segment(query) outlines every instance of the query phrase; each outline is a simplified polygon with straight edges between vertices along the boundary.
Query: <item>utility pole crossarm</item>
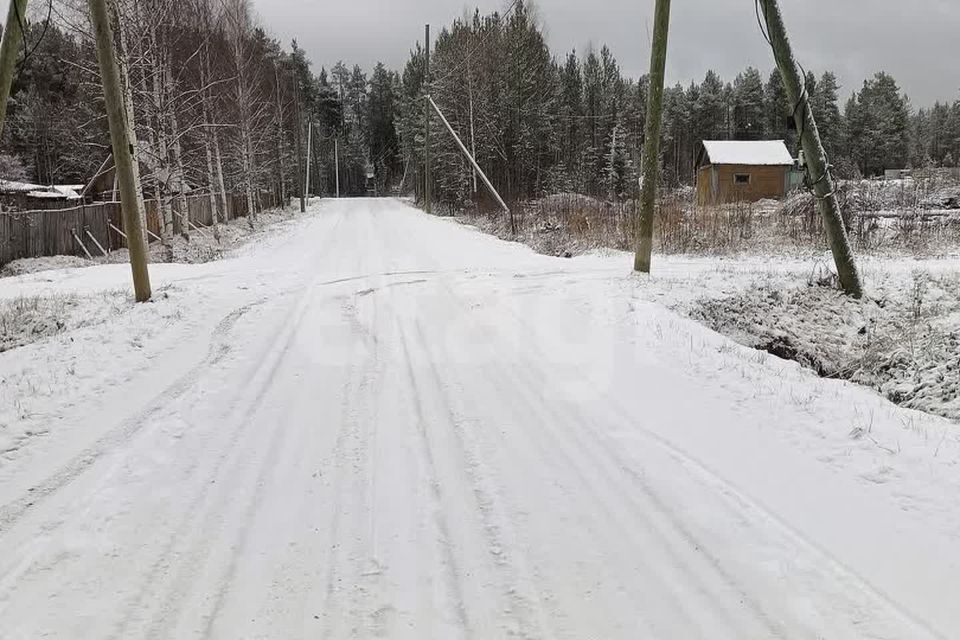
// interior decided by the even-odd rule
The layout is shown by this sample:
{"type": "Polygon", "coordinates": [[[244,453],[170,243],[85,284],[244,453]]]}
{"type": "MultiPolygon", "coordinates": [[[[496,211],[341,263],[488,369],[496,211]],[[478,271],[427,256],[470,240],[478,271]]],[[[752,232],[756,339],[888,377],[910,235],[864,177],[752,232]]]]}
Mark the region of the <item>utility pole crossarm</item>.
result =
{"type": "Polygon", "coordinates": [[[506,213],[510,213],[510,210],[502,198],[468,150],[429,94],[426,98],[429,104],[437,114],[457,144],[461,151],[468,160],[483,182],[506,213]]]}

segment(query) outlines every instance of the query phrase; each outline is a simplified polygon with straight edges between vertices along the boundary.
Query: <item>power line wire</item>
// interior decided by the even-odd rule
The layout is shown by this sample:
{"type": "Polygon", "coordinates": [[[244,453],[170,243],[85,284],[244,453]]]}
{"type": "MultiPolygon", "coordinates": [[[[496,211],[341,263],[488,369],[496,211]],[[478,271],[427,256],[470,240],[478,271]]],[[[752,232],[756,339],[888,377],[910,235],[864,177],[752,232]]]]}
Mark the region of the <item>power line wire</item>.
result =
{"type": "Polygon", "coordinates": [[[18,64],[17,79],[19,80],[26,66],[27,61],[32,57],[37,50],[44,39],[50,26],[53,6],[53,0],[48,0],[48,11],[43,30],[33,47],[28,49],[27,34],[24,18],[21,13],[17,0],[11,0],[17,19],[21,31],[24,51],[23,57],[18,64]]]}

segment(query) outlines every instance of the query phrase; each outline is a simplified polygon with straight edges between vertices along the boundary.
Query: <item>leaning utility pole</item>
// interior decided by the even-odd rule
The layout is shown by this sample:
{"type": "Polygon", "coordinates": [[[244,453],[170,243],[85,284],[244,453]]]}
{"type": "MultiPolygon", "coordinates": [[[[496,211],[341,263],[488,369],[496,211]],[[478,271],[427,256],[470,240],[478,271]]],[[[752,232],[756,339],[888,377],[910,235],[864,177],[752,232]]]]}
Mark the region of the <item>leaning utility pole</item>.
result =
{"type": "Polygon", "coordinates": [[[461,151],[470,163],[474,171],[477,172],[482,180],[504,211],[512,216],[511,211],[493,185],[482,170],[479,165],[454,130],[431,96],[427,96],[427,102],[435,111],[451,135],[461,151]]]}
{"type": "Polygon", "coordinates": [[[17,60],[23,39],[22,27],[25,23],[28,0],[10,0],[8,15],[0,44],[0,135],[2,135],[13,78],[17,60]]]}
{"type": "Polygon", "coordinates": [[[776,0],[760,0],[763,11],[766,29],[790,104],[795,105],[793,110],[796,126],[800,134],[806,171],[816,198],[836,267],[841,287],[845,293],[858,299],[863,295],[862,284],[841,215],[834,184],[826,154],[820,138],[818,127],[809,103],[809,96],[792,52],[780,9],[776,0]]]}
{"type": "MultiPolygon", "coordinates": [[[[424,166],[424,195],[425,209],[426,213],[432,213],[431,192],[431,185],[432,177],[430,151],[431,150],[430,131],[430,106],[425,101],[424,108],[424,127],[425,131],[424,166]]],[[[425,27],[425,50],[424,77],[423,81],[425,89],[425,93],[429,98],[430,92],[430,27],[428,23],[425,27]]]]}
{"type": "Polygon", "coordinates": [[[151,291],[147,261],[147,247],[145,239],[142,204],[138,174],[135,167],[135,157],[136,139],[132,120],[125,101],[120,64],[115,48],[114,30],[120,28],[120,24],[112,24],[111,17],[119,15],[108,10],[107,2],[113,0],[89,0],[90,13],[95,32],[96,44],[111,138],[116,174],[120,189],[122,218],[128,246],[136,300],[143,303],[151,299],[151,291]]]}
{"type": "Polygon", "coordinates": [[[312,120],[308,125],[308,138],[307,145],[306,168],[304,187],[303,199],[308,202],[310,195],[311,169],[312,139],[312,120]]]}
{"type": "Polygon", "coordinates": [[[670,11],[670,0],[656,0],[655,19],[650,66],[648,98],[645,129],[645,139],[642,162],[642,183],[639,207],[638,233],[634,269],[644,273],[650,273],[651,265],[654,217],[659,177],[660,153],[660,144],[665,68],[667,51],[670,11]]]}

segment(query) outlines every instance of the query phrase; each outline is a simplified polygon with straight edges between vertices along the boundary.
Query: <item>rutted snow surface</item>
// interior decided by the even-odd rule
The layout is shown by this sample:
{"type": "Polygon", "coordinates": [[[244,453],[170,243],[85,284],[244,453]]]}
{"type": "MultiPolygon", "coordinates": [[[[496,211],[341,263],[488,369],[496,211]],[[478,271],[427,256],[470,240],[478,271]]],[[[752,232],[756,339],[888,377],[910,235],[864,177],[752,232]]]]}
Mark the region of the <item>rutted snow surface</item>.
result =
{"type": "MultiPolygon", "coordinates": [[[[7,638],[730,638],[951,638],[960,628],[956,597],[960,583],[960,445],[955,424],[898,408],[856,386],[818,379],[794,365],[741,347],[651,302],[621,259],[548,259],[386,199],[326,203],[294,230],[220,264],[155,266],[153,275],[168,296],[106,322],[0,355],[2,383],[14,385],[21,411],[2,427],[21,436],[0,460],[0,637],[7,638]]],[[[85,294],[124,287],[128,272],[116,266],[14,278],[0,284],[0,298],[40,292],[85,294]]]]}

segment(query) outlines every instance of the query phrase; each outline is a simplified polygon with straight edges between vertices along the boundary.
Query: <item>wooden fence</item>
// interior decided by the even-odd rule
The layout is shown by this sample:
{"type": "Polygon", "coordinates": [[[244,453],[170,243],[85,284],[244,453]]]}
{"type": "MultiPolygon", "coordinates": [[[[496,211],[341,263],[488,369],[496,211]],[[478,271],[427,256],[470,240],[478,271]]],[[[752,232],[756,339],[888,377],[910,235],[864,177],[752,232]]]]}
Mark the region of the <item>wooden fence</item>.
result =
{"type": "MultiPolygon", "coordinates": [[[[86,256],[84,248],[95,256],[100,255],[99,243],[107,252],[127,247],[125,239],[117,230],[123,230],[120,202],[97,202],[66,209],[39,210],[0,213],[0,266],[17,259],[61,255],[86,256]]],[[[195,225],[205,227],[214,223],[209,195],[195,195],[187,198],[188,219],[195,225]]],[[[148,237],[151,242],[161,235],[162,221],[157,200],[149,200],[145,202],[148,237]]],[[[247,211],[246,196],[237,194],[228,194],[226,212],[227,220],[245,216],[247,211]]],[[[272,192],[259,193],[258,212],[281,205],[279,198],[272,192]]],[[[174,217],[178,217],[178,202],[174,201],[174,217]]]]}

